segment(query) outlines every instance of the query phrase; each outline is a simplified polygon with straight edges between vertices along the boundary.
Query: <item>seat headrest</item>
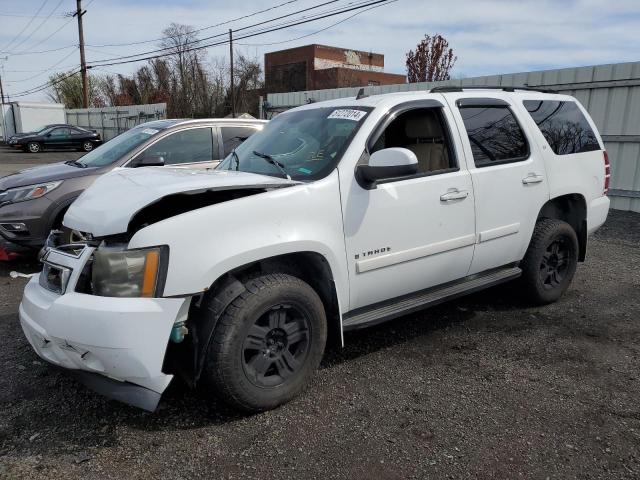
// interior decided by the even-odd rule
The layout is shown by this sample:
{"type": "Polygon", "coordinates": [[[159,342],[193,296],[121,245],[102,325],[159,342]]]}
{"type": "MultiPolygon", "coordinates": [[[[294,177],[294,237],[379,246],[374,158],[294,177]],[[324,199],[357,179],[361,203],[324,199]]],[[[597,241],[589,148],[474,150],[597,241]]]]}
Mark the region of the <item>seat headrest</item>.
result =
{"type": "Polygon", "coordinates": [[[443,137],[439,122],[434,112],[429,112],[427,113],[422,113],[419,115],[411,116],[405,120],[405,133],[408,138],[438,138],[443,137]]]}

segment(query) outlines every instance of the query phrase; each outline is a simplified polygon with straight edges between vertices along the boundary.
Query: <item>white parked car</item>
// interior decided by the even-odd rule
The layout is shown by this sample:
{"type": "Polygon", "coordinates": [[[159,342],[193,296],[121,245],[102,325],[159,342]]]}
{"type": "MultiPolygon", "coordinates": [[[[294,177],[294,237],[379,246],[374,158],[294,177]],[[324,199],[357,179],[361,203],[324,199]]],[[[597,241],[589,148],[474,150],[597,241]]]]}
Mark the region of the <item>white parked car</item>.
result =
{"type": "Polygon", "coordinates": [[[600,137],[586,110],[571,96],[519,89],[481,88],[440,88],[435,90],[350,98],[310,104],[282,113],[231,153],[214,171],[163,168],[123,169],[102,176],[73,203],[64,219],[64,226],[85,233],[86,243],[59,246],[54,233],[42,255],[44,270],[27,284],[20,308],[21,325],[32,346],[43,359],[76,372],[91,388],[151,411],[175,374],[194,386],[198,384],[238,408],[254,412],[276,407],[299,393],[320,363],[328,336],[382,322],[455,297],[515,279],[532,302],[543,304],[557,300],[569,286],[579,261],[585,260],[588,235],[602,225],[608,213],[609,162],[600,137]]]}

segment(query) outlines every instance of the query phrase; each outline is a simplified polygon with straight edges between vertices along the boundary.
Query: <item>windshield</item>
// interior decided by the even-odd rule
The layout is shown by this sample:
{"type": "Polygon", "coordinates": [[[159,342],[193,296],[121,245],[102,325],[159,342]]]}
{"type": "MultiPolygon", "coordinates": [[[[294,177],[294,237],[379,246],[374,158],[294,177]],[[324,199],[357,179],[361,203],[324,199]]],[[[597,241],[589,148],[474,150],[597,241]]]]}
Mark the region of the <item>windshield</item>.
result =
{"type": "Polygon", "coordinates": [[[364,107],[329,107],[302,110],[282,113],[268,123],[263,130],[251,136],[239,146],[219,165],[217,169],[234,170],[283,177],[285,173],[295,180],[315,180],[325,176],[334,169],[347,146],[368,114],[373,109],[364,107]]]}
{"type": "Polygon", "coordinates": [[[99,167],[111,164],[119,159],[125,154],[129,152],[144,142],[152,136],[159,132],[159,130],[142,126],[134,128],[123,133],[83,156],[78,162],[89,167],[99,167]]]}

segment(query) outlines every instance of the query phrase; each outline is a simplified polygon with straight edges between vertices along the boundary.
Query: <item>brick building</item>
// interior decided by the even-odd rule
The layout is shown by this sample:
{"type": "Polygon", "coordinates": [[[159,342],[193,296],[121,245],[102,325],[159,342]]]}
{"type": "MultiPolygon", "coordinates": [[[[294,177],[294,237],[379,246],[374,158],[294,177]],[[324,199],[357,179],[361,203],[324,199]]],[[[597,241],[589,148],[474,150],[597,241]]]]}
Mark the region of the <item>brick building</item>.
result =
{"type": "Polygon", "coordinates": [[[397,84],[407,82],[404,75],[384,73],[384,55],[380,54],[314,44],[265,54],[265,85],[267,93],[273,93],[360,86],[397,84]]]}

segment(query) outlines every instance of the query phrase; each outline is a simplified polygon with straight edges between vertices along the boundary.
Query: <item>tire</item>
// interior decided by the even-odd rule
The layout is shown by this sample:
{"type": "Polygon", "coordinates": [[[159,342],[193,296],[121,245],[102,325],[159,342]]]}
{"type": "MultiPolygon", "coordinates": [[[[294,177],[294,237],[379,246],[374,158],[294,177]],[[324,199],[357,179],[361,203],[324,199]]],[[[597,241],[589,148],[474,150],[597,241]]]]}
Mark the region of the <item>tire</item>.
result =
{"type": "Polygon", "coordinates": [[[37,142],[29,142],[26,146],[26,151],[30,153],[39,153],[41,150],[41,145],[37,142]]]}
{"type": "Polygon", "coordinates": [[[293,276],[282,274],[267,274],[250,280],[245,284],[246,290],[230,304],[217,323],[207,353],[201,379],[208,393],[213,393],[230,406],[248,412],[257,412],[272,409],[290,400],[302,391],[319,365],[324,351],[327,335],[326,318],[323,303],[317,294],[308,284],[293,276]]]}
{"type": "Polygon", "coordinates": [[[81,150],[85,152],[89,152],[93,150],[94,147],[92,142],[88,141],[84,141],[86,142],[83,142],[81,150]]]}
{"type": "Polygon", "coordinates": [[[579,247],[577,236],[573,228],[566,222],[554,219],[543,218],[537,222],[530,244],[521,265],[523,273],[521,279],[522,292],[528,301],[534,304],[543,305],[557,301],[567,289],[575,273],[577,267],[579,247]]]}

